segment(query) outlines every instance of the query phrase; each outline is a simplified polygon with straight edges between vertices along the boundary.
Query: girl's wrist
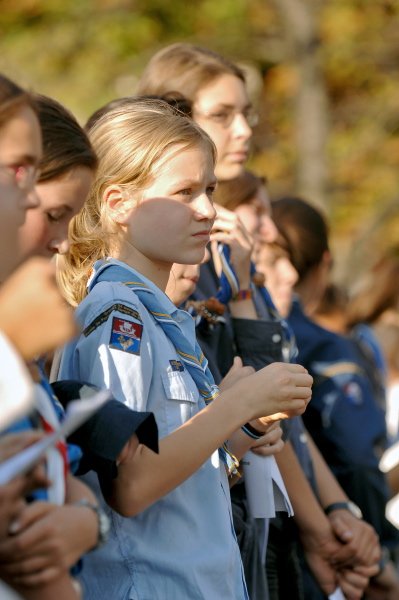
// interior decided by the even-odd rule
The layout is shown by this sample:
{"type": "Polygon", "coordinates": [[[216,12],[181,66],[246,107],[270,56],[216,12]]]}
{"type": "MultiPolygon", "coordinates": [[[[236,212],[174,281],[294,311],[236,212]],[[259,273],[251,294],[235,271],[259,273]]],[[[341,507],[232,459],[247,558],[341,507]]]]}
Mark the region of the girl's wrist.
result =
{"type": "Polygon", "coordinates": [[[252,290],[250,288],[246,289],[242,288],[237,293],[232,299],[232,301],[238,302],[236,301],[252,300],[253,294],[252,295],[252,290]]]}
{"type": "Polygon", "coordinates": [[[232,432],[237,430],[248,420],[248,406],[246,402],[242,400],[242,396],[240,396],[240,401],[237,401],[237,391],[235,391],[236,385],[221,392],[221,394],[206,408],[212,407],[212,405],[220,405],[220,409],[223,411],[227,411],[226,417],[232,420],[231,427],[232,425],[232,432]]]}
{"type": "Polygon", "coordinates": [[[240,290],[245,289],[249,289],[251,286],[251,279],[247,276],[240,277],[239,280],[240,290]]]}

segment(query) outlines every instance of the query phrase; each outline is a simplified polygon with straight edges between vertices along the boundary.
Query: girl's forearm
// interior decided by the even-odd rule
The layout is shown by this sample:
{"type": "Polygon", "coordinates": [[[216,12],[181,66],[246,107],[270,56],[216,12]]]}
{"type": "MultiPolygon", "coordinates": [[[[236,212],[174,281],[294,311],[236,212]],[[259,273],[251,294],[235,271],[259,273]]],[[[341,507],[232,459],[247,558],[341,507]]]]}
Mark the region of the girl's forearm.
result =
{"type": "Polygon", "coordinates": [[[118,467],[118,476],[115,480],[111,494],[108,500],[112,507],[125,516],[131,516],[140,512],[179,485],[200,468],[203,464],[245,420],[245,410],[236,405],[233,410],[227,396],[232,392],[226,391],[214,401],[171,434],[160,440],[158,455],[144,446],[140,445],[132,458],[118,467]]]}

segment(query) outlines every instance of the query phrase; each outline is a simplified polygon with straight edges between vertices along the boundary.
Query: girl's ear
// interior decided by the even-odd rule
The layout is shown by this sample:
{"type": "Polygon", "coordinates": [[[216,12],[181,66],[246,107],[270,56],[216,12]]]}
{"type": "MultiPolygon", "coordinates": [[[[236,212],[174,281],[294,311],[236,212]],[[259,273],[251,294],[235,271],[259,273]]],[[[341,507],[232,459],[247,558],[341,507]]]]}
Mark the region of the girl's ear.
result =
{"type": "Polygon", "coordinates": [[[136,202],[133,197],[133,195],[119,186],[115,185],[110,185],[104,192],[104,202],[109,218],[120,225],[126,225],[130,216],[132,209],[136,206],[136,202]]]}

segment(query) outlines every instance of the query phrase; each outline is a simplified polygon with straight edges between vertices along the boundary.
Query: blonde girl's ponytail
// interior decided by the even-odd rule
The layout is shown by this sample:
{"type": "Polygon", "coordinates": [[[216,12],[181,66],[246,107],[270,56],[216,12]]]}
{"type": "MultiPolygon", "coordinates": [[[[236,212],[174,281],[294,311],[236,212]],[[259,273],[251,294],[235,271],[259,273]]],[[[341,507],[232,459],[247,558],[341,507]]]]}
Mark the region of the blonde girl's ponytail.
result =
{"type": "Polygon", "coordinates": [[[68,254],[57,256],[57,280],[62,292],[68,303],[75,307],[83,300],[87,293],[87,283],[93,264],[98,260],[105,258],[111,254],[110,234],[106,234],[102,227],[99,218],[96,223],[95,213],[90,206],[95,202],[91,193],[80,213],[73,218],[69,227],[70,248],[68,254]]]}

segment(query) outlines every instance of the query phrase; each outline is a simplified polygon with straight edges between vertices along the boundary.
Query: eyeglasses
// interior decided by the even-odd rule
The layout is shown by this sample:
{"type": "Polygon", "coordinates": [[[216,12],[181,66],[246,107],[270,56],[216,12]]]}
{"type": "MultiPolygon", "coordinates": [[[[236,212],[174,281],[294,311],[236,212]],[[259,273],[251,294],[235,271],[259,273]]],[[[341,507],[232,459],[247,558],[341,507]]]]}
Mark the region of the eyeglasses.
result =
{"type": "Polygon", "coordinates": [[[254,127],[258,124],[259,120],[258,114],[254,111],[252,107],[248,107],[241,111],[233,109],[228,108],[219,110],[214,112],[202,112],[195,109],[194,111],[194,115],[198,115],[215,123],[223,127],[223,128],[227,128],[232,124],[235,117],[239,114],[243,116],[250,128],[254,127]]]}
{"type": "Polygon", "coordinates": [[[18,188],[24,191],[28,191],[33,188],[37,180],[39,173],[38,166],[29,164],[19,165],[6,165],[0,164],[0,170],[3,170],[12,176],[18,188]]]}

